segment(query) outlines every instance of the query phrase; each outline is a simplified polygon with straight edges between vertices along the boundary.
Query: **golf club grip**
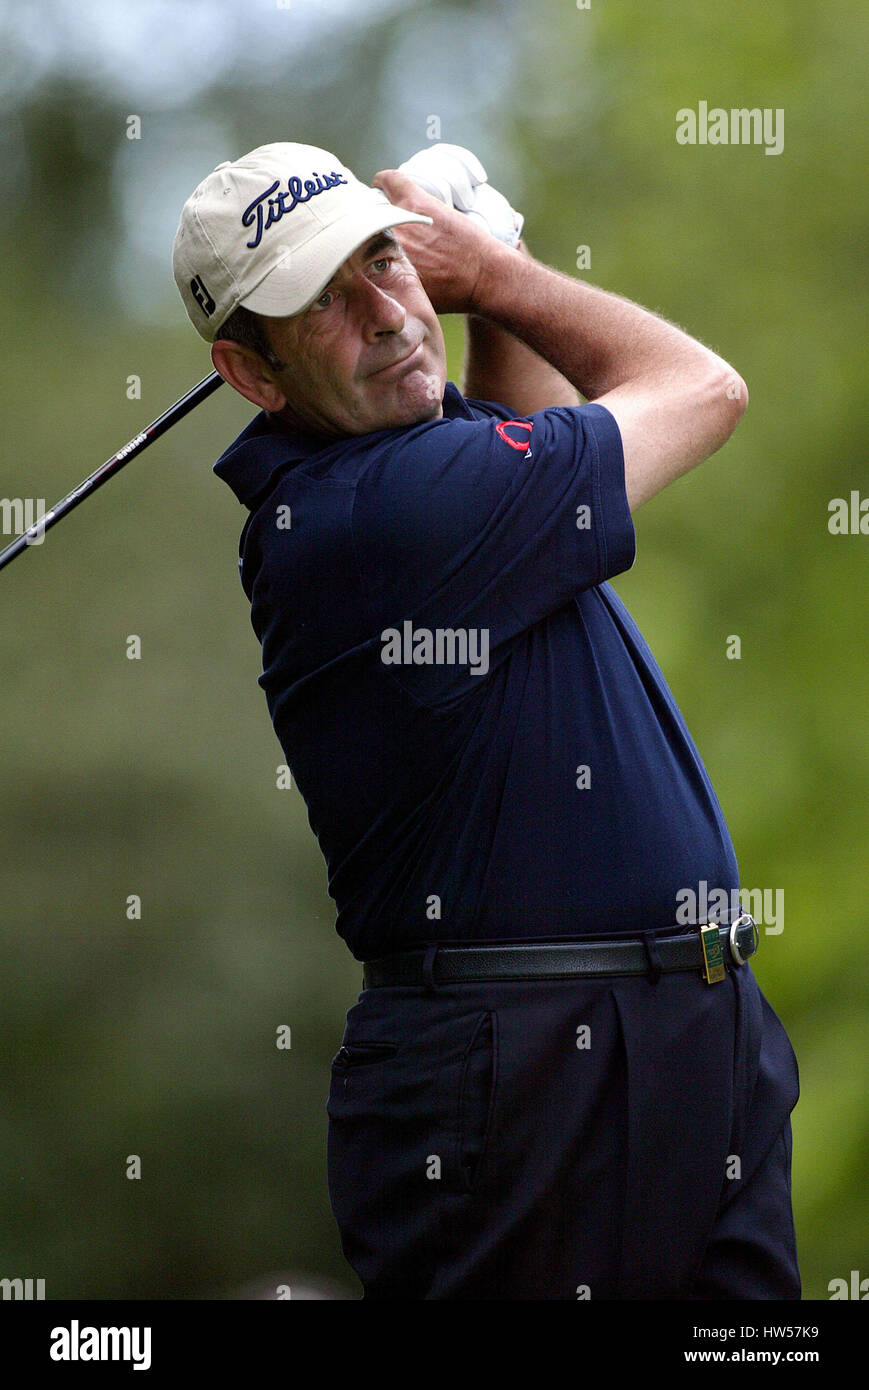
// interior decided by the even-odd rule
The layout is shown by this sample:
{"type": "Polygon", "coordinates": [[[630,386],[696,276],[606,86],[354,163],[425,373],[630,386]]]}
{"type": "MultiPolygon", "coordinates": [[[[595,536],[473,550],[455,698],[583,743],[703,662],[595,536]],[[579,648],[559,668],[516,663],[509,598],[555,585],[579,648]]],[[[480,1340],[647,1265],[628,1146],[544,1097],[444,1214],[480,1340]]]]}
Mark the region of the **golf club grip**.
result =
{"type": "Polygon", "coordinates": [[[215,371],[199,382],[155,420],[126,444],[46,513],[0,552],[0,570],[24,550],[31,548],[35,538],[49,529],[118,472],[129,462],[216,390],[224,379],[215,371]]]}

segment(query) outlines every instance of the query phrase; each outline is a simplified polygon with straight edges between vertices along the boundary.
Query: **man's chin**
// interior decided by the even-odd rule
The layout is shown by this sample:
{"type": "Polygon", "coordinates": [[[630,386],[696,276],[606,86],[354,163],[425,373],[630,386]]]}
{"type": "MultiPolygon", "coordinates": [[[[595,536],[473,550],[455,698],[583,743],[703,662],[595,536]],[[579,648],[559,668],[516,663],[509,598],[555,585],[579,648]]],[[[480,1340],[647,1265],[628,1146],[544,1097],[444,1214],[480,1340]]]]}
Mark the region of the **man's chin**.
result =
{"type": "Polygon", "coordinates": [[[394,402],[383,412],[390,415],[390,423],[380,426],[386,428],[407,427],[441,417],[443,412],[444,383],[437,374],[415,371],[396,385],[394,402]]]}

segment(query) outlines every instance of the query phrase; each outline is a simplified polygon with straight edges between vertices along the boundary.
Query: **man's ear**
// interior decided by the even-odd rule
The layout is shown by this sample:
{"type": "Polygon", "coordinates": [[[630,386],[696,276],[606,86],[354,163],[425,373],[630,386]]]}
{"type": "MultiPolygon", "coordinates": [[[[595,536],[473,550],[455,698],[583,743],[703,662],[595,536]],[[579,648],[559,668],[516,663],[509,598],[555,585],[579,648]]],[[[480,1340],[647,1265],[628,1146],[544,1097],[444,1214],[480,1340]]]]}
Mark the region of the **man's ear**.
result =
{"type": "Polygon", "coordinates": [[[228,339],[218,339],[211,347],[211,358],[215,369],[235,390],[261,409],[270,413],[277,413],[286,407],[287,399],[276,383],[268,366],[252,349],[228,339]]]}

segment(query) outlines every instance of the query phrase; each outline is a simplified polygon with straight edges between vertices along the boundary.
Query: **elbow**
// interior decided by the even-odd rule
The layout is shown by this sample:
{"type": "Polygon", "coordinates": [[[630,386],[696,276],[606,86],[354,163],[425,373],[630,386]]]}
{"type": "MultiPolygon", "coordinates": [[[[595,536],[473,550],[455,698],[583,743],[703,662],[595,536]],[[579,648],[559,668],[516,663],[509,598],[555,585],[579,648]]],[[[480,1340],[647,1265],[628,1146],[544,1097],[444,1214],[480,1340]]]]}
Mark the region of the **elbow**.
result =
{"type": "Polygon", "coordinates": [[[732,429],[736,427],[746,410],[749,402],[749,395],[747,385],[740,375],[731,369],[727,370],[724,391],[725,397],[729,403],[733,421],[732,429]]]}
{"type": "Polygon", "coordinates": [[[748,409],[748,387],[734,368],[728,366],[724,378],[724,399],[727,403],[727,411],[732,421],[730,429],[731,435],[748,409]]]}
{"type": "Polygon", "coordinates": [[[708,389],[709,420],[714,440],[712,452],[722,447],[732,435],[747,409],[749,397],[747,386],[741,376],[723,362],[721,368],[714,373],[708,389]]]}

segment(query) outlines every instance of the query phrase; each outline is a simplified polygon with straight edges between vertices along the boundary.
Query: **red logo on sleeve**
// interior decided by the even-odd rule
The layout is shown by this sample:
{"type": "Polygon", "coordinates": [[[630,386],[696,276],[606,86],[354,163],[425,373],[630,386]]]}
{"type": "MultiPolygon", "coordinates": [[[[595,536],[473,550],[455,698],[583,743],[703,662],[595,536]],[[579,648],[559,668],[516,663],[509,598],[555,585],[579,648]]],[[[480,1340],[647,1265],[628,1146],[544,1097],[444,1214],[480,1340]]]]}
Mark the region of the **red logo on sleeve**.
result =
{"type": "Polygon", "coordinates": [[[527,421],[518,420],[502,421],[497,422],[495,427],[502,440],[512,448],[524,452],[526,457],[530,456],[530,435],[534,425],[527,421]],[[528,439],[516,439],[508,433],[509,429],[528,431],[528,439]]]}

